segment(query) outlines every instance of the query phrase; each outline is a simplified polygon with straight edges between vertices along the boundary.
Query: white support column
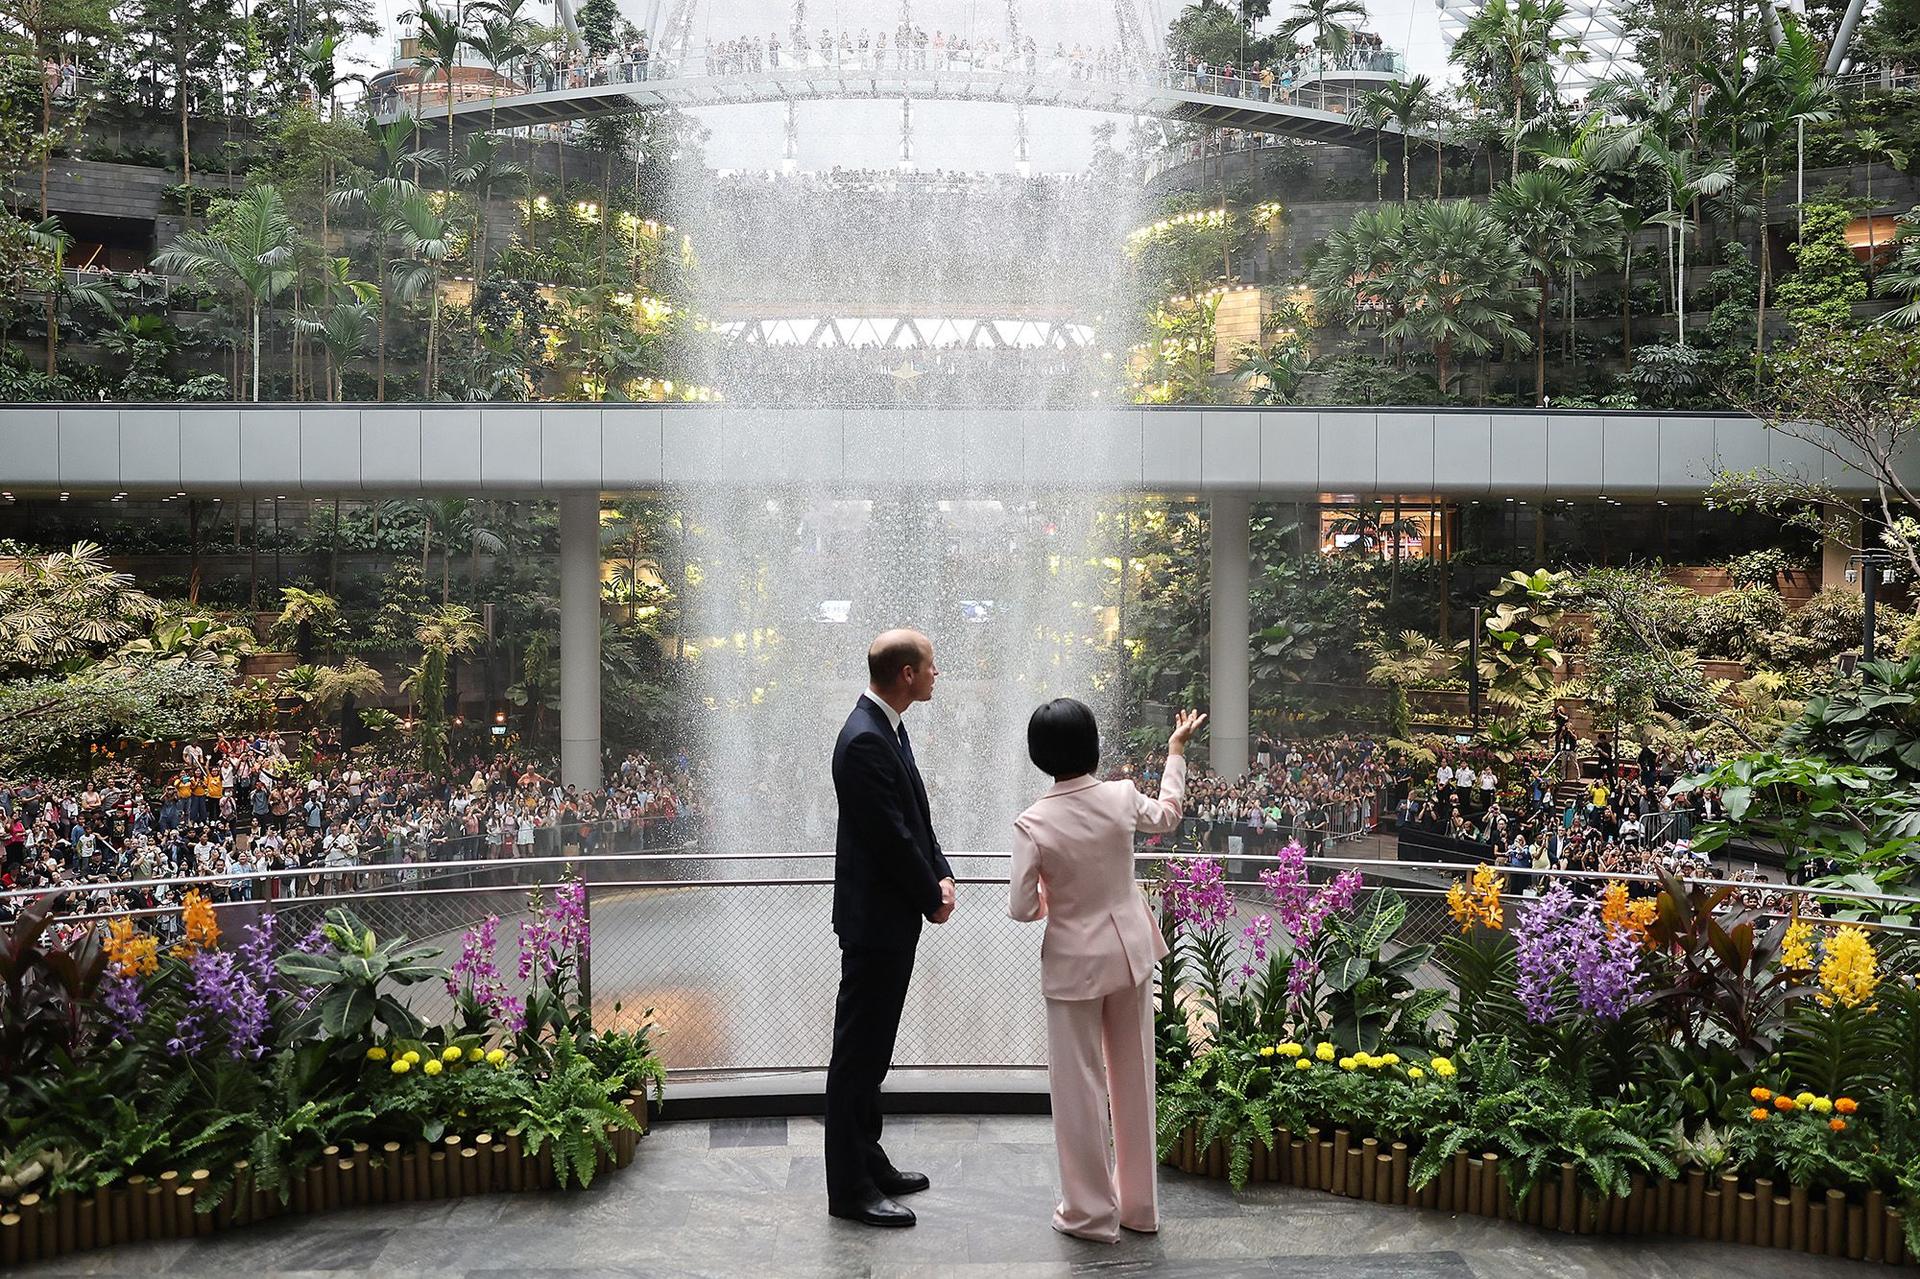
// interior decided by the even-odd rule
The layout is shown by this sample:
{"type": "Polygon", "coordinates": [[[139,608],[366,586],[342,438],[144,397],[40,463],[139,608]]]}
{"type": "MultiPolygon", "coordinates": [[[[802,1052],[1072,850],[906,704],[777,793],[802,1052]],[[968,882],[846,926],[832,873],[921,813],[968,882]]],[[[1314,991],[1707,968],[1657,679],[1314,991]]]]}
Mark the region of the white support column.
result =
{"type": "Polygon", "coordinates": [[[1211,498],[1210,522],[1211,565],[1210,656],[1209,757],[1214,772],[1232,779],[1246,772],[1250,759],[1250,561],[1249,538],[1250,504],[1246,496],[1221,494],[1211,498]]]}
{"type": "Polygon", "coordinates": [[[560,684],[561,781],[588,791],[601,785],[600,506],[598,494],[569,495],[560,498],[560,684]]]}

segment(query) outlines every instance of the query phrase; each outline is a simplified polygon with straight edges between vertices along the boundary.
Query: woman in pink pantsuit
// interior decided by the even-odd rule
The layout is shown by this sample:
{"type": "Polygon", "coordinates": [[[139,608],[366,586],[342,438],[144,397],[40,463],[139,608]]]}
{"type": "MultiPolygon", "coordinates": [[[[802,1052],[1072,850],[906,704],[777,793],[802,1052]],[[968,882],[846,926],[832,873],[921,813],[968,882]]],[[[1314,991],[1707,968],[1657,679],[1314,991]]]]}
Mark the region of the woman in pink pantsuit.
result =
{"type": "Polygon", "coordinates": [[[1171,832],[1181,820],[1185,785],[1185,747],[1206,716],[1184,711],[1171,736],[1158,800],[1143,794],[1128,780],[1101,782],[1093,775],[1099,758],[1098,729],[1090,709],[1073,699],[1058,699],[1037,709],[1029,723],[1029,751],[1035,765],[1056,779],[1055,785],[1015,821],[1009,915],[1018,921],[1047,920],[1042,947],[1042,986],[1047,1005],[1051,1096],[1062,1193],[1052,1224],[1061,1232],[1099,1242],[1116,1243],[1120,1230],[1157,1231],[1153,967],[1168,950],[1134,874],[1134,834],[1171,832]]]}

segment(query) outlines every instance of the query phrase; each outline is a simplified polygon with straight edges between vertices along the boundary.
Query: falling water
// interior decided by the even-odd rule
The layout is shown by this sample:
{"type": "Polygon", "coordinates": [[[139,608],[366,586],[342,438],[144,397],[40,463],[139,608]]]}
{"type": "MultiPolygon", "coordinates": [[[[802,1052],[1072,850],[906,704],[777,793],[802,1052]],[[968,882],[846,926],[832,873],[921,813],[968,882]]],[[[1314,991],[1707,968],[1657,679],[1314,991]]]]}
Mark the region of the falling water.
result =
{"type": "MultiPolygon", "coordinates": [[[[713,837],[719,849],[830,849],[836,812],[828,766],[832,739],[865,683],[864,650],[878,630],[911,625],[931,636],[942,673],[935,701],[908,717],[943,842],[950,850],[1007,848],[1009,821],[1046,783],[1025,759],[1025,721],[1036,703],[1060,694],[1082,698],[1112,727],[1118,496],[1084,490],[1079,477],[1100,471],[1095,443],[1052,437],[1039,481],[968,487],[953,466],[901,434],[899,408],[945,409],[938,430],[996,438],[1034,411],[1101,406],[1125,399],[1116,320],[1127,311],[1121,242],[1142,211],[1134,182],[1087,179],[1095,117],[999,104],[826,102],[708,111],[710,164],[723,167],[730,134],[756,121],[802,157],[791,172],[683,174],[676,217],[700,255],[701,312],[732,333],[711,376],[736,414],[767,407],[864,409],[825,421],[897,461],[905,481],[835,489],[798,485],[751,494],[695,488],[684,492],[696,575],[687,618],[701,696],[713,837]],[[1018,175],[1014,159],[1030,136],[1038,152],[1074,152],[1079,173],[1018,175]],[[1002,149],[997,175],[956,173],[986,138],[1002,149]]],[[[916,26],[1007,41],[1009,19],[1049,57],[1055,45],[1117,48],[1121,0],[1016,0],[1015,5],[912,0],[916,26]]],[[[699,3],[686,21],[696,40],[789,31],[791,4],[699,3]]],[[[807,28],[896,30],[902,6],[894,0],[808,6],[807,28]]]]}

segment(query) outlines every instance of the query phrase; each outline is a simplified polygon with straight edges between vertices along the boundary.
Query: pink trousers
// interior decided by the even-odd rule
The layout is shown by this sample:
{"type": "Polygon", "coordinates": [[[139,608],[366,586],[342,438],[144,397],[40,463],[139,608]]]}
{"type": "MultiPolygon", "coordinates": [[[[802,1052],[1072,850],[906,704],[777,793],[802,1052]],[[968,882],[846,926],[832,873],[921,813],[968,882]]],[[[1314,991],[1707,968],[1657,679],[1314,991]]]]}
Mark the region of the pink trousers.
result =
{"type": "Polygon", "coordinates": [[[1141,984],[1092,1000],[1047,1000],[1050,1089],[1062,1195],[1052,1221],[1056,1230],[1105,1243],[1116,1241],[1121,1227],[1149,1232],[1158,1229],[1155,1142],[1155,1069],[1153,1049],[1152,978],[1141,984]]]}

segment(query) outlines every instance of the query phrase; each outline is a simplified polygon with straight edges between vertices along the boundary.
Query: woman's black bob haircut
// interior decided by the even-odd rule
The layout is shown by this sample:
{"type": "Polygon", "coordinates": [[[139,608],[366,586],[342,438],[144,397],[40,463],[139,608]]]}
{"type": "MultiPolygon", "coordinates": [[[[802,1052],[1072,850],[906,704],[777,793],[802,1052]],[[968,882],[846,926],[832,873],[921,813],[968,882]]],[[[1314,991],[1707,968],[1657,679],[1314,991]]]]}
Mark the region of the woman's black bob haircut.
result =
{"type": "Polygon", "coordinates": [[[1059,698],[1037,707],[1030,719],[1028,729],[1029,755],[1035,766],[1057,780],[1092,773],[1098,767],[1100,753],[1098,728],[1093,712],[1082,702],[1069,698],[1059,698]]]}

